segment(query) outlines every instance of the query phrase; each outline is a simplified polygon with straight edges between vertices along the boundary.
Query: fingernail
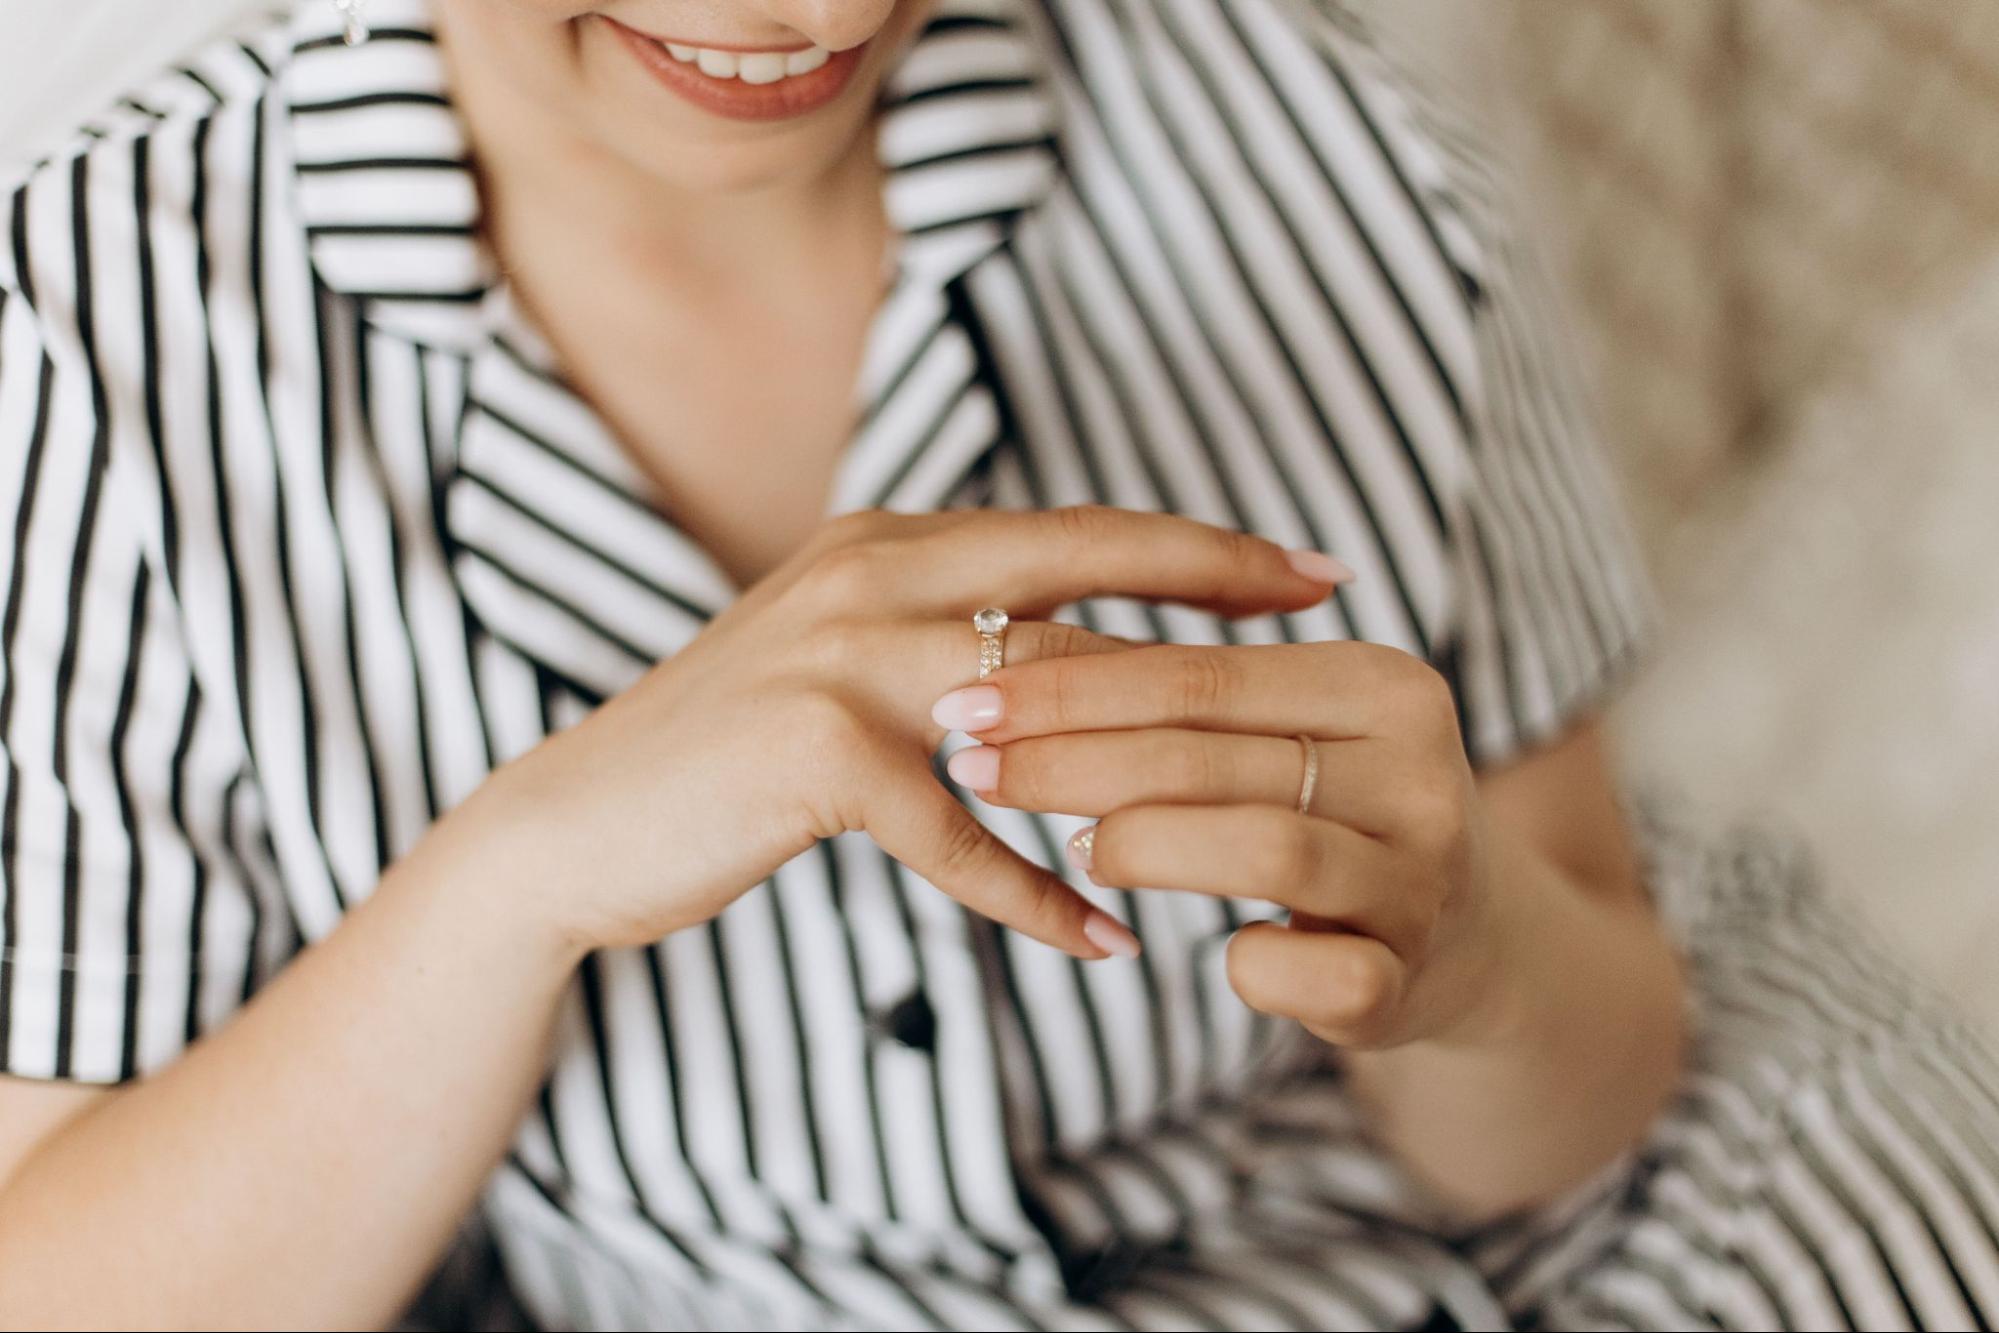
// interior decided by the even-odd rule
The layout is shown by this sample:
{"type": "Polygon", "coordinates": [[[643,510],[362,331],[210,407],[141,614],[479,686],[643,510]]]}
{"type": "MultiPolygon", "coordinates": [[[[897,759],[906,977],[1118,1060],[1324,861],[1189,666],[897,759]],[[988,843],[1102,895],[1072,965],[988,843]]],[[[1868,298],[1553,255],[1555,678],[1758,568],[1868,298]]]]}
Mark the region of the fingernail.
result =
{"type": "Polygon", "coordinates": [[[980,745],[962,749],[949,756],[946,763],[947,771],[954,782],[974,792],[989,792],[996,788],[1000,763],[1000,754],[996,747],[980,745]]]}
{"type": "Polygon", "coordinates": [[[1075,832],[1067,842],[1066,853],[1068,860],[1077,868],[1088,872],[1093,866],[1094,839],[1098,825],[1093,824],[1075,832]]]}
{"type": "Polygon", "coordinates": [[[1352,568],[1340,560],[1320,552],[1303,549],[1286,551],[1285,558],[1294,570],[1303,577],[1334,587],[1352,581],[1356,576],[1352,568]]]}
{"type": "Polygon", "coordinates": [[[1083,932],[1088,940],[1109,955],[1126,959],[1136,958],[1141,951],[1141,944],[1137,936],[1125,925],[1099,909],[1093,909],[1083,924],[1083,932]]]}
{"type": "Polygon", "coordinates": [[[940,698],[933,707],[932,717],[937,724],[951,730],[971,732],[989,728],[1001,722],[1004,711],[1002,694],[998,688],[990,686],[972,686],[953,691],[940,698]]]}

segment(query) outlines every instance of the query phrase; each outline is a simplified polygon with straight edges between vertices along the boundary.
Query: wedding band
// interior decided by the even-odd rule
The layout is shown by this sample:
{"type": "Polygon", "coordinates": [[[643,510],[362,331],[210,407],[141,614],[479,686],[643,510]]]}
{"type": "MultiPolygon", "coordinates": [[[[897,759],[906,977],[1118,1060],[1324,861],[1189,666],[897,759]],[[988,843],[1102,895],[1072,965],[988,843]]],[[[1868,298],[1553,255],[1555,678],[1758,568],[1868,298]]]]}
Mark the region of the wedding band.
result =
{"type": "Polygon", "coordinates": [[[1005,610],[995,607],[988,607],[977,612],[971,620],[980,640],[979,647],[978,679],[983,680],[1004,665],[1004,639],[1010,616],[1005,610]]]}
{"type": "Polygon", "coordinates": [[[1296,738],[1303,752],[1303,773],[1296,808],[1299,814],[1308,814],[1315,793],[1319,772],[1319,757],[1315,740],[1307,734],[1299,734],[1296,738]]]}

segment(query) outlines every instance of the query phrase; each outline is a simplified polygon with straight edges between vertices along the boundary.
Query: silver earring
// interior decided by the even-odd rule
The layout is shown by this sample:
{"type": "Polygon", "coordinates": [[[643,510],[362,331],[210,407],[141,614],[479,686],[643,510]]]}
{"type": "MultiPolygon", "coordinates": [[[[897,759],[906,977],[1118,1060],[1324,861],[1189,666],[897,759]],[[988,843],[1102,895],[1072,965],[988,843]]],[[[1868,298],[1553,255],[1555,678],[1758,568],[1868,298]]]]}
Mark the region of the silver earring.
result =
{"type": "Polygon", "coordinates": [[[369,0],[333,0],[334,6],[344,20],[343,37],[347,46],[357,46],[367,41],[371,34],[361,15],[369,0]]]}

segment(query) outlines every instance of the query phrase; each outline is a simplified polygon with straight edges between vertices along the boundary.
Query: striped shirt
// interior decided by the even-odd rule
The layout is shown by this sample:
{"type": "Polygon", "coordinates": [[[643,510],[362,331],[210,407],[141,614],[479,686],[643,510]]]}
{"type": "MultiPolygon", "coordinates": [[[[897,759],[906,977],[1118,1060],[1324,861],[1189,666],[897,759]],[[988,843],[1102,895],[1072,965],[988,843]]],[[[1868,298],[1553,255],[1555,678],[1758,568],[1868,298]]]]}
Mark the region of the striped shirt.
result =
{"type": "MultiPolygon", "coordinates": [[[[373,0],[371,40],[348,47],[331,6],[310,4],[211,47],[128,99],[0,198],[0,662],[0,819],[0,1072],[110,1084],[157,1070],[227,1019],[495,768],[578,719],[701,632],[738,589],[682,531],[514,303],[480,234],[479,194],[422,0],[373,0]]],[[[1199,644],[1366,638],[1426,657],[1453,681],[1474,761],[1505,762],[1593,708],[1640,638],[1647,603],[1519,238],[1476,151],[1408,93],[1337,8],[1278,0],[943,0],[890,79],[876,130],[900,269],[871,329],[832,511],[1101,503],[1181,513],[1344,557],[1361,577],[1317,609],[1243,622],[1109,598],[1064,613],[1110,633],[1199,644]]],[[[524,1303],[550,1327],[1422,1326],[1440,1302],[1468,1326],[1502,1319],[1477,1270],[1392,1217],[1413,1203],[1365,1141],[1317,1044],[1241,1005],[1223,974],[1229,931],[1270,909],[1192,895],[1085,890],[1138,930],[1144,957],[1087,966],[971,917],[856,834],[812,848],[708,925],[586,961],[566,998],[551,1075],[489,1187],[484,1210],[524,1303]],[[1148,1267],[1158,1254],[1207,1255],[1203,1272],[1148,1267]]],[[[978,815],[1021,851],[1055,868],[1075,821],[982,807],[978,815]]]]}

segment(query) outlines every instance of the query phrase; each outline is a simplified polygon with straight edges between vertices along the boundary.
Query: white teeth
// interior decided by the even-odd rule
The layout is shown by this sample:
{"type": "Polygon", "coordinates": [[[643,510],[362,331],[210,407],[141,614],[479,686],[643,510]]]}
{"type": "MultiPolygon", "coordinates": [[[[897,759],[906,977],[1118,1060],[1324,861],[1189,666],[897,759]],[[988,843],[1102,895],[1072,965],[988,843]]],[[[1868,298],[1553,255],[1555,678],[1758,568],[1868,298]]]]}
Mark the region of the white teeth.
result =
{"type": "Polygon", "coordinates": [[[724,79],[736,77],[739,71],[739,58],[736,53],[704,49],[700,49],[697,58],[697,63],[702,72],[712,77],[724,79]]]}
{"type": "Polygon", "coordinates": [[[754,53],[742,55],[739,60],[739,76],[745,84],[760,85],[775,83],[786,76],[786,56],[778,53],[754,53]]]}
{"type": "Polygon", "coordinates": [[[791,53],[764,52],[758,53],[738,53],[673,43],[661,43],[676,62],[696,64],[704,74],[717,79],[739,78],[750,85],[766,85],[815,71],[828,63],[831,54],[827,49],[815,46],[791,53]]]}
{"type": "Polygon", "coordinates": [[[830,58],[830,52],[825,49],[814,46],[803,51],[792,53],[785,57],[785,72],[788,77],[808,73],[825,65],[830,58]]]}

